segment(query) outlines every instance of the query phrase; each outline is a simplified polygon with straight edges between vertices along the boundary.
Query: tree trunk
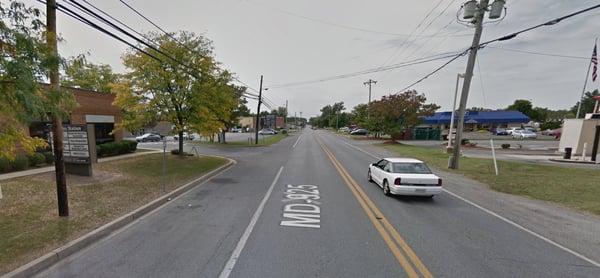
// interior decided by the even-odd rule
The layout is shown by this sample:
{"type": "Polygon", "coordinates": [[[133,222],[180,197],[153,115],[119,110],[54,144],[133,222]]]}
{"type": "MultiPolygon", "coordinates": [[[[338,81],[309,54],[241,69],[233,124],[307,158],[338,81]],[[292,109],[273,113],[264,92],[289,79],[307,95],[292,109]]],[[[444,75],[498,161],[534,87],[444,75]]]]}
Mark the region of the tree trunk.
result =
{"type": "Polygon", "coordinates": [[[226,144],[226,134],[225,130],[222,130],[222,144],[226,144]]]}
{"type": "Polygon", "coordinates": [[[180,131],[179,133],[178,144],[179,142],[178,148],[179,152],[179,156],[183,156],[184,155],[183,148],[183,139],[184,141],[183,135],[183,131],[180,131]]]}

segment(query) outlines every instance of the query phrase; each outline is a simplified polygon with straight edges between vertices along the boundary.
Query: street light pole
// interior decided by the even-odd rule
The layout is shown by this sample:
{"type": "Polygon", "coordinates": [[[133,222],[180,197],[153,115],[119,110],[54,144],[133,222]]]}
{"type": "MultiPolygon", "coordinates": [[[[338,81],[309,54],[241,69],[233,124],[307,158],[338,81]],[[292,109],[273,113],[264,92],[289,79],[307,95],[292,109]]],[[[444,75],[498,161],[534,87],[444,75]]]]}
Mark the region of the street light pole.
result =
{"type": "Polygon", "coordinates": [[[258,133],[260,117],[260,109],[262,101],[262,95],[263,75],[261,75],[260,80],[259,94],[258,101],[257,111],[255,127],[255,144],[258,145],[258,133]]]}
{"type": "Polygon", "coordinates": [[[452,108],[450,124],[448,136],[448,142],[447,149],[451,149],[452,147],[451,143],[452,141],[452,132],[454,125],[455,112],[456,108],[456,104],[458,92],[460,78],[464,78],[464,74],[459,73],[457,76],[455,90],[454,98],[452,108]]]}
{"type": "Polygon", "coordinates": [[[485,13],[489,4],[489,0],[480,0],[474,20],[475,28],[475,32],[467,64],[461,95],[459,109],[459,120],[457,126],[456,138],[454,144],[453,154],[449,162],[448,168],[453,169],[459,169],[460,148],[464,126],[464,119],[468,96],[477,54],[482,33],[482,25],[485,13]]]}

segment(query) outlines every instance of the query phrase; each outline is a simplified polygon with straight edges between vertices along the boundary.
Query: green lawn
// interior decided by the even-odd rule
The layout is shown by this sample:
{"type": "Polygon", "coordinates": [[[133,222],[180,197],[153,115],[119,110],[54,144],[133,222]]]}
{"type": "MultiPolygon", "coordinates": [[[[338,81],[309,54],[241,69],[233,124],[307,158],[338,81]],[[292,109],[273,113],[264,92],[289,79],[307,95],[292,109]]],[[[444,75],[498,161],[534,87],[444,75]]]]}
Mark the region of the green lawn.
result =
{"type": "Polygon", "coordinates": [[[488,185],[493,189],[502,192],[558,203],[569,207],[586,211],[600,215],[600,169],[586,169],[569,167],[506,161],[498,161],[499,175],[495,176],[493,163],[492,159],[472,158],[461,157],[460,170],[451,170],[447,168],[449,155],[444,153],[439,149],[435,149],[397,144],[395,145],[379,145],[402,156],[413,157],[425,161],[431,166],[444,171],[459,173],[488,185]]]}
{"type": "Polygon", "coordinates": [[[287,137],[289,135],[279,133],[279,134],[268,136],[263,136],[259,135],[258,145],[254,145],[254,136],[250,146],[247,141],[230,141],[225,144],[221,144],[216,142],[194,142],[194,144],[205,144],[225,147],[229,146],[234,147],[253,147],[268,146],[276,143],[287,137]]]}
{"type": "MultiPolygon", "coordinates": [[[[163,194],[161,188],[162,154],[150,154],[148,155],[97,164],[94,168],[96,178],[85,178],[69,176],[68,185],[70,216],[64,219],[57,216],[55,184],[52,179],[54,173],[49,173],[2,181],[1,184],[4,197],[0,202],[0,274],[5,273],[114,219],[147,203],[163,194]]],[[[180,157],[168,154],[166,184],[166,193],[226,163],[225,159],[210,157],[180,157]]]]}

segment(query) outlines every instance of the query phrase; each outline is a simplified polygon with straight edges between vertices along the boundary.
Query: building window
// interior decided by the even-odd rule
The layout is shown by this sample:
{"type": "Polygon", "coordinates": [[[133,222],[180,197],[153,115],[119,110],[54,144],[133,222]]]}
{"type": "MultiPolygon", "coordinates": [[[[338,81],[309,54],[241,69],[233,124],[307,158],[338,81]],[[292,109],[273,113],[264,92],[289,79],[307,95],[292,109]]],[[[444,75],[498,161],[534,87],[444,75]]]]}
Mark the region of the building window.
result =
{"type": "Polygon", "coordinates": [[[94,123],[95,136],[96,140],[96,144],[101,144],[103,143],[115,141],[114,135],[111,134],[114,128],[114,123],[94,123]]]}

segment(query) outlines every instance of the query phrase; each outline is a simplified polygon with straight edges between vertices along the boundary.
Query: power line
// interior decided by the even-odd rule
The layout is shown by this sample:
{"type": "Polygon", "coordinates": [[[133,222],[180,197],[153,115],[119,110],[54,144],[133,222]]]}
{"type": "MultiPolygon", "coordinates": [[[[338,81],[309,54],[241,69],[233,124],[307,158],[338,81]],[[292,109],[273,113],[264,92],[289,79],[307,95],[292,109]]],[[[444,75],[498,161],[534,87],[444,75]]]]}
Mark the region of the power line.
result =
{"type": "MultiPolygon", "coordinates": [[[[349,30],[358,31],[367,33],[392,36],[403,37],[409,37],[412,35],[410,34],[397,33],[381,31],[365,28],[347,25],[325,20],[320,19],[311,17],[286,10],[269,6],[259,3],[251,1],[247,2],[252,2],[257,5],[261,5],[271,10],[290,16],[321,24],[349,30]]],[[[448,35],[451,36],[465,36],[463,35],[448,35]]],[[[422,36],[423,37],[431,37],[427,35],[422,36]]]]}
{"type": "Polygon", "coordinates": [[[487,46],[487,48],[497,49],[499,50],[513,52],[527,54],[538,55],[543,56],[558,57],[562,58],[581,59],[588,60],[591,58],[580,56],[567,55],[548,53],[531,51],[527,50],[509,48],[501,47],[487,46]]]}
{"type": "MultiPolygon", "coordinates": [[[[588,8],[574,12],[570,14],[548,21],[544,23],[529,27],[513,33],[487,41],[478,45],[478,48],[483,48],[489,44],[493,43],[512,39],[516,37],[520,34],[546,26],[554,25],[564,20],[575,16],[595,9],[600,8],[600,4],[588,8]]],[[[406,90],[419,83],[436,73],[460,57],[464,55],[469,52],[472,48],[469,48],[462,53],[455,57],[450,60],[430,73],[429,73],[422,78],[401,90],[402,91],[406,90]]]]}
{"type": "MultiPolygon", "coordinates": [[[[104,15],[115,21],[123,26],[129,30],[133,32],[147,40],[147,41],[152,43],[156,46],[158,46],[158,44],[150,38],[148,37],[144,34],[138,31],[126,24],[120,20],[114,17],[103,10],[94,5],[88,1],[86,0],[81,0],[85,3],[104,15]]],[[[94,16],[89,13],[87,13],[88,15],[92,16],[94,16]]]]}
{"type": "MultiPolygon", "coordinates": [[[[150,57],[155,60],[160,62],[164,62],[163,60],[155,56],[131,43],[115,34],[98,25],[82,16],[70,9],[61,4],[57,3],[56,8],[68,16],[89,26],[117,40],[150,57]]],[[[38,0],[36,1],[46,5],[46,2],[42,0],[38,0]]]]}
{"type": "Polygon", "coordinates": [[[349,73],[321,78],[311,80],[288,83],[272,85],[271,88],[279,88],[296,86],[329,81],[348,78],[362,75],[385,71],[393,70],[399,68],[420,64],[443,59],[455,56],[457,52],[447,52],[412,60],[402,62],[397,64],[391,65],[384,67],[380,67],[372,68],[356,72],[349,73]]]}
{"type": "MultiPolygon", "coordinates": [[[[122,33],[140,43],[173,61],[178,64],[188,69],[188,73],[195,77],[195,78],[199,79],[199,76],[196,74],[195,69],[168,54],[128,32],[105,18],[92,11],[86,7],[74,0],[70,0],[68,3],[72,5],[75,5],[78,9],[87,13],[91,13],[95,19],[100,21],[122,33]]],[[[57,4],[60,6],[62,4],[57,4]]]]}
{"type": "MultiPolygon", "coordinates": [[[[123,0],[118,0],[129,9],[149,23],[169,37],[192,53],[196,53],[196,51],[192,49],[191,49],[180,41],[171,33],[167,31],[156,23],[143,14],[138,10],[123,0]]],[[[256,89],[234,76],[232,76],[232,78],[242,84],[249,89],[257,93],[259,92],[256,89]]]]}
{"type": "Polygon", "coordinates": [[[444,0],[440,0],[425,16],[417,25],[411,32],[407,38],[403,40],[403,41],[399,47],[390,55],[380,67],[383,67],[387,65],[395,58],[397,54],[400,55],[404,52],[405,48],[406,47],[404,47],[411,38],[412,36],[422,25],[433,12],[444,0]]]}

